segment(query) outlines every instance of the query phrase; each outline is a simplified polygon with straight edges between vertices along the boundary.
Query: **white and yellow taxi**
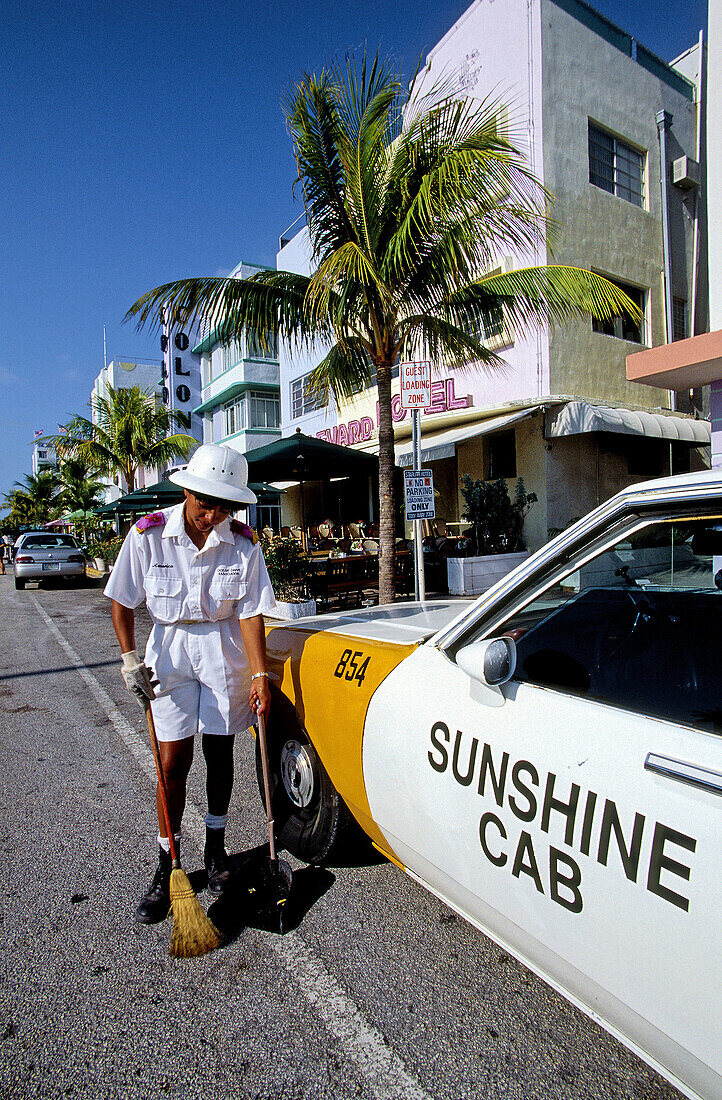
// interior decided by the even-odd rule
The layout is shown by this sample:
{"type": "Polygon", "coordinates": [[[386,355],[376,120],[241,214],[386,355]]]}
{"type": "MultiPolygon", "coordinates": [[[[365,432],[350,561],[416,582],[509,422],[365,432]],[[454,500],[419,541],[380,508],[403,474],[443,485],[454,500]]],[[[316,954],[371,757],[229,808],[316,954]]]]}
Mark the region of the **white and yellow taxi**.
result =
{"type": "Polygon", "coordinates": [[[306,861],[327,861],[351,813],[380,851],[616,1035],[690,1097],[722,1098],[722,859],[722,474],[714,471],[632,486],[565,531],[475,602],[408,603],[304,620],[271,628],[267,637],[275,700],[269,728],[274,774],[274,802],[280,841],[306,861]]]}

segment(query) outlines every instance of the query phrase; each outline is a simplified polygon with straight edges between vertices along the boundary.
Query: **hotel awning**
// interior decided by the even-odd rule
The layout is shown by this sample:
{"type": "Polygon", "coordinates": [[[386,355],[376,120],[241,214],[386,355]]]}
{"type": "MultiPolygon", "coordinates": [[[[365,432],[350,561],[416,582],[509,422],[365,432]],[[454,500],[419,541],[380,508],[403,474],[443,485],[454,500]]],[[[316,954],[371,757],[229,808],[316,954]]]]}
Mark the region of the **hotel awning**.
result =
{"type": "MultiPolygon", "coordinates": [[[[422,463],[430,462],[455,456],[457,445],[477,437],[505,429],[516,423],[529,417],[539,410],[537,406],[467,424],[424,435],[422,426],[422,463]]],[[[395,445],[396,466],[411,468],[413,461],[411,439],[395,445]]]]}
{"type": "Polygon", "coordinates": [[[546,433],[547,439],[598,431],[688,443],[694,446],[710,445],[710,421],[648,411],[596,405],[581,401],[571,401],[549,416],[546,433]]]}
{"type": "Polygon", "coordinates": [[[378,461],[377,456],[348,447],[337,445],[297,432],[264,446],[246,452],[250,476],[272,482],[323,480],[339,476],[368,476],[378,473],[378,461]]]}
{"type": "MultiPolygon", "coordinates": [[[[167,479],[145,488],[136,490],[95,510],[96,514],[102,515],[135,513],[143,514],[159,508],[165,508],[181,502],[184,498],[183,489],[167,479]]],[[[283,491],[261,482],[249,482],[249,488],[257,495],[276,499],[283,491]]]]}

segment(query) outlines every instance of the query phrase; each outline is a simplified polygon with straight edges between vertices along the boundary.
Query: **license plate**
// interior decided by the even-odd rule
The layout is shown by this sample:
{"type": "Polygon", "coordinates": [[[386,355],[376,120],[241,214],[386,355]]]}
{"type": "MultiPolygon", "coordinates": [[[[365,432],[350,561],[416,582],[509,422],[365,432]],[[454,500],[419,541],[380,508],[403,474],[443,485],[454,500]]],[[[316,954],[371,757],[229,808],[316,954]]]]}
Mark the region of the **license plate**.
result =
{"type": "Polygon", "coordinates": [[[59,563],[42,563],[42,571],[48,571],[59,570],[60,566],[59,563]]]}

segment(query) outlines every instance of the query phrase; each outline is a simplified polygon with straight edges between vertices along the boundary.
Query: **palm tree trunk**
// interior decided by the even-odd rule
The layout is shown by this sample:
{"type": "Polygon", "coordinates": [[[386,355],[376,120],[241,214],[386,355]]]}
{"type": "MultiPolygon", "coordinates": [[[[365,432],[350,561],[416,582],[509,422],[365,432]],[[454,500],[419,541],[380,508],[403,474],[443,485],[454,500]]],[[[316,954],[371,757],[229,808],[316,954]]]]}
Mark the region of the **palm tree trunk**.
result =
{"type": "Polygon", "coordinates": [[[395,594],[395,585],[394,581],[395,567],[394,555],[396,522],[394,484],[394,473],[395,465],[393,424],[391,406],[391,365],[387,364],[382,366],[377,366],[377,389],[379,401],[379,490],[380,514],[379,604],[394,602],[395,594]]]}

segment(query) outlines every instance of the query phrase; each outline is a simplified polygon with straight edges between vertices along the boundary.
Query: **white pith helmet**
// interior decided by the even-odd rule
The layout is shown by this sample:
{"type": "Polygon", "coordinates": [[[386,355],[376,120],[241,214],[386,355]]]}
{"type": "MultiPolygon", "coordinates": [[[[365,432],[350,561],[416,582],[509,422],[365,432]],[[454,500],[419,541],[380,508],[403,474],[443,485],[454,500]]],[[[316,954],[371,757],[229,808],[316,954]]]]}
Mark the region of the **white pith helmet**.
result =
{"type": "Polygon", "coordinates": [[[257,499],[255,495],[248,487],[248,465],[244,455],[230,447],[213,444],[204,444],[199,447],[192,456],[186,468],[170,475],[171,481],[202,497],[209,497],[242,504],[256,503],[257,499]]]}

